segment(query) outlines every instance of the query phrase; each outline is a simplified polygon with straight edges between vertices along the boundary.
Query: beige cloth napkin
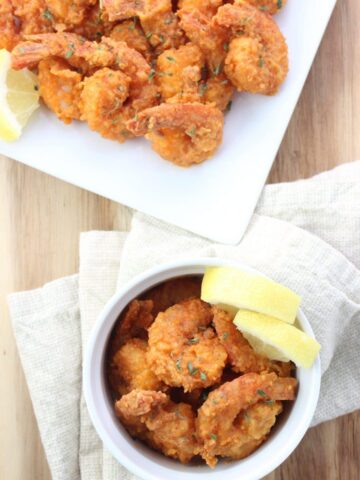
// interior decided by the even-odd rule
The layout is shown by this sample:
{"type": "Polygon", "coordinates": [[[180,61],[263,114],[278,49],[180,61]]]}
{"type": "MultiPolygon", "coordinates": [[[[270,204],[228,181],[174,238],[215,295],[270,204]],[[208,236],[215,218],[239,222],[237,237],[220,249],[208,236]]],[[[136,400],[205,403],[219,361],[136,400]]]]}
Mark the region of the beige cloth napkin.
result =
{"type": "Polygon", "coordinates": [[[302,307],[308,317],[321,344],[322,384],[320,399],[313,425],[360,408],[360,390],[353,387],[360,384],[360,162],[354,162],[308,180],[292,183],[266,186],[250,225],[241,243],[235,247],[216,244],[139,213],[134,215],[131,232],[91,232],[82,234],[80,242],[80,274],[52,282],[37,290],[12,294],[8,300],[16,339],[45,450],[54,480],[132,480],[136,478],[116,462],[104,448],[91,424],[81,392],[81,380],[82,356],[90,330],[103,306],[120,285],[148,267],[179,257],[202,256],[218,256],[241,260],[294,289],[303,296],[302,307]]]}

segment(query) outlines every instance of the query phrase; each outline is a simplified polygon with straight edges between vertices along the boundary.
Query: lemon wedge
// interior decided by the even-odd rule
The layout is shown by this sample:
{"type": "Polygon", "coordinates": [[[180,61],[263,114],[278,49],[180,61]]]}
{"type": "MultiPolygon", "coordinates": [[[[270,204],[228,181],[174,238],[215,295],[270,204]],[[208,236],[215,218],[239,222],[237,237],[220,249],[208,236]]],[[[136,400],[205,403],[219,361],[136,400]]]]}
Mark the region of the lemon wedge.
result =
{"type": "Polygon", "coordinates": [[[287,361],[291,360],[299,367],[310,368],[315,360],[321,347],[317,341],[299,329],[280,320],[263,314],[245,310],[239,310],[234,319],[234,323],[253,347],[255,351],[273,360],[287,361]]]}
{"type": "Polygon", "coordinates": [[[39,106],[39,95],[36,77],[33,73],[26,69],[17,71],[11,69],[11,54],[3,48],[0,52],[0,139],[7,141],[12,141],[18,139],[23,129],[31,115],[39,106]]]}
{"type": "Polygon", "coordinates": [[[286,287],[259,275],[235,268],[219,267],[208,267],[205,272],[202,283],[201,296],[202,300],[220,307],[235,315],[237,310],[242,309],[251,310],[275,317],[288,323],[294,323],[301,299],[298,295],[286,287]]]}

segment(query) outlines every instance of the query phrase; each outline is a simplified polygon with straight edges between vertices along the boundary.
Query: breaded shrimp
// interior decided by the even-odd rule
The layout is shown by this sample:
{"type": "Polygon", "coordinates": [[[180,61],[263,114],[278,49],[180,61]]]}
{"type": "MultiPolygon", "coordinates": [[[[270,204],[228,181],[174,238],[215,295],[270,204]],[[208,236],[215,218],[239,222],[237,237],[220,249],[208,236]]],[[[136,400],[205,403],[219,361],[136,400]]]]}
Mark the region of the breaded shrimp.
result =
{"type": "Polygon", "coordinates": [[[0,38],[0,49],[7,49],[9,52],[21,39],[21,22],[20,18],[15,15],[15,8],[12,1],[8,0],[0,0],[0,29],[1,33],[0,38]]]}
{"type": "Polygon", "coordinates": [[[197,10],[209,18],[216,14],[217,9],[224,3],[223,0],[179,0],[178,9],[189,10],[187,11],[197,10]]]}
{"type": "Polygon", "coordinates": [[[217,75],[211,73],[207,80],[200,84],[199,89],[201,96],[200,101],[206,103],[210,104],[215,106],[222,111],[225,111],[228,107],[235,89],[231,82],[227,79],[225,75],[221,73],[217,75]]]}
{"type": "Polygon", "coordinates": [[[109,345],[110,354],[112,357],[126,341],[132,338],[138,338],[147,339],[147,330],[154,320],[153,309],[154,304],[152,300],[132,300],[121,314],[115,326],[109,345]]]}
{"type": "Polygon", "coordinates": [[[45,0],[46,6],[50,14],[54,17],[57,24],[61,29],[61,26],[74,26],[78,25],[83,22],[87,11],[89,7],[94,6],[97,0],[45,0]]]}
{"type": "Polygon", "coordinates": [[[38,77],[40,93],[43,100],[46,104],[64,123],[68,124],[74,119],[79,120],[81,115],[79,106],[82,87],[82,75],[71,69],[65,60],[53,58],[48,58],[40,61],[38,68],[38,77]]]}
{"type": "Polygon", "coordinates": [[[227,357],[226,352],[210,326],[212,319],[211,308],[199,299],[191,299],[173,306],[162,313],[159,313],[154,322],[149,329],[149,344],[148,361],[156,375],[169,386],[183,387],[185,392],[191,391],[198,388],[204,388],[219,382],[227,357]]]}
{"type": "Polygon", "coordinates": [[[261,11],[249,4],[242,3],[238,5],[227,4],[219,8],[213,20],[214,24],[232,31],[232,39],[229,45],[229,50],[225,61],[224,72],[238,90],[269,95],[275,94],[285,79],[288,71],[288,49],[284,38],[277,25],[270,15],[261,11]]]}
{"type": "Polygon", "coordinates": [[[124,107],[125,102],[129,96],[129,90],[131,79],[121,71],[117,71],[107,68],[102,68],[89,77],[85,78],[81,95],[81,119],[87,122],[90,128],[98,132],[105,138],[115,140],[122,143],[133,135],[126,129],[126,121],[130,119],[127,114],[129,112],[124,107]]]}
{"type": "Polygon", "coordinates": [[[205,55],[210,70],[219,74],[222,70],[225,57],[227,53],[229,44],[230,32],[219,25],[212,22],[208,17],[198,10],[193,10],[183,9],[178,12],[180,19],[180,26],[181,26],[192,43],[196,44],[205,55]]]}
{"type": "Polygon", "coordinates": [[[147,356],[148,346],[146,341],[138,338],[132,338],[125,343],[116,353],[110,362],[110,371],[109,378],[112,388],[121,395],[125,395],[134,389],[151,390],[161,391],[167,388],[155,375],[147,361],[147,356]]]}
{"type": "Polygon", "coordinates": [[[213,323],[218,336],[227,353],[232,368],[235,372],[242,373],[255,372],[259,373],[264,372],[275,372],[280,376],[285,377],[289,376],[293,367],[291,362],[281,362],[273,361],[255,352],[251,346],[234,324],[228,313],[216,307],[213,307],[214,318],[213,323]]]}
{"type": "Polygon", "coordinates": [[[221,143],[224,119],[221,111],[214,107],[197,103],[175,104],[163,104],[159,106],[142,111],[135,120],[128,121],[127,128],[136,135],[145,135],[152,143],[152,148],[164,158],[182,166],[188,166],[195,163],[200,163],[212,156],[221,143]]]}
{"type": "Polygon", "coordinates": [[[279,12],[285,5],[287,1],[288,0],[235,0],[233,4],[247,3],[252,5],[258,8],[262,11],[266,12],[272,15],[273,15],[279,12]]]}
{"type": "Polygon", "coordinates": [[[209,394],[207,399],[199,410],[196,424],[198,439],[204,444],[201,454],[209,466],[215,467],[218,455],[234,458],[241,458],[249,454],[263,442],[275,420],[276,415],[281,412],[281,404],[276,402],[283,400],[291,400],[295,399],[296,378],[280,378],[274,373],[265,374],[249,373],[224,384],[209,394]],[[251,417],[251,413],[254,417],[253,422],[247,423],[247,416],[251,417]],[[264,402],[261,407],[256,405],[260,402],[264,402]]]}
{"type": "Polygon", "coordinates": [[[109,21],[108,17],[104,11],[100,7],[99,2],[91,7],[88,8],[85,13],[84,20],[79,24],[73,27],[67,27],[65,29],[84,37],[88,40],[95,40],[99,41],[103,36],[109,36],[114,26],[114,22],[109,21]]]}
{"type": "Polygon", "coordinates": [[[155,48],[158,53],[166,49],[180,46],[185,40],[183,33],[179,27],[178,20],[175,14],[173,13],[171,0],[133,0],[129,2],[128,0],[104,0],[103,5],[106,12],[108,13],[110,20],[121,20],[136,16],[139,17],[141,25],[150,44],[155,48]]]}
{"type": "Polygon", "coordinates": [[[194,456],[198,454],[200,449],[196,439],[195,430],[195,414],[190,405],[183,403],[176,404],[170,400],[169,396],[161,392],[138,390],[134,390],[116,402],[115,407],[116,413],[132,435],[141,437],[152,447],[170,457],[178,459],[183,463],[188,463],[194,456]]]}
{"type": "Polygon", "coordinates": [[[183,103],[184,91],[191,92],[195,95],[194,101],[200,101],[198,90],[198,83],[201,78],[201,70],[204,66],[205,62],[204,56],[198,46],[189,43],[176,49],[170,49],[166,50],[158,57],[157,62],[156,78],[159,86],[162,97],[165,101],[175,96],[175,102],[183,103]]]}
{"type": "Polygon", "coordinates": [[[136,17],[131,20],[127,20],[120,23],[115,26],[112,30],[110,34],[111,38],[117,41],[121,41],[125,42],[129,47],[134,49],[143,55],[146,60],[150,63],[153,56],[150,45],[136,17]]]}
{"type": "Polygon", "coordinates": [[[52,33],[48,34],[30,35],[29,40],[18,44],[12,52],[12,64],[13,68],[18,69],[36,66],[40,60],[53,56],[60,57],[64,59],[71,65],[84,71],[91,69],[107,67],[122,71],[132,78],[133,83],[141,85],[148,81],[148,77],[150,72],[150,66],[139,52],[127,46],[126,42],[118,42],[112,39],[103,37],[100,43],[85,40],[84,38],[75,34],[67,33],[52,33]]]}

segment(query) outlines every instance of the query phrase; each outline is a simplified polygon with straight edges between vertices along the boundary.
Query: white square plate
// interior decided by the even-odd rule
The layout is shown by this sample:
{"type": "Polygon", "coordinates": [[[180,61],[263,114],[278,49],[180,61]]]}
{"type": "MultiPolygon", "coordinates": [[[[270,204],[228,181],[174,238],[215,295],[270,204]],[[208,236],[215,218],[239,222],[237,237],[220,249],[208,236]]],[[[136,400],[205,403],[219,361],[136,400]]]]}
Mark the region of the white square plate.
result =
{"type": "Polygon", "coordinates": [[[336,1],[332,0],[288,0],[288,4],[276,19],[287,40],[289,48],[290,68],[289,74],[279,93],[273,97],[238,93],[233,100],[232,109],[226,116],[223,142],[215,157],[198,166],[182,169],[158,157],[151,149],[148,142],[142,139],[131,140],[122,145],[102,138],[96,133],[89,130],[85,124],[76,122],[67,127],[43,106],[34,116],[19,141],[8,144],[0,141],[0,153],[69,182],[216,241],[232,244],[238,243],[244,233],[264,184],[298,99],[336,1]]]}

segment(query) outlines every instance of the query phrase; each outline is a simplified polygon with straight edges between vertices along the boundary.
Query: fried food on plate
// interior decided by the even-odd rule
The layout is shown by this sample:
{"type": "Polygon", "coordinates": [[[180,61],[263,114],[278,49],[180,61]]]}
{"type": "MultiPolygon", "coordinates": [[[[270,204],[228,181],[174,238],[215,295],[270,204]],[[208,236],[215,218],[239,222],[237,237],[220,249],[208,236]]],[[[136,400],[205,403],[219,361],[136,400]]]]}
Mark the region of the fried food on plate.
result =
{"type": "Polygon", "coordinates": [[[135,389],[150,390],[154,390],[159,391],[168,389],[157,377],[148,363],[147,359],[148,345],[146,340],[136,338],[132,338],[125,343],[116,353],[111,360],[110,365],[109,381],[113,389],[121,395],[127,394],[135,389]]]}
{"type": "Polygon", "coordinates": [[[189,10],[187,11],[197,10],[206,16],[210,18],[214,15],[219,7],[224,3],[223,0],[179,0],[178,5],[178,10],[189,10]]]}
{"type": "Polygon", "coordinates": [[[116,413],[127,427],[131,433],[141,437],[153,448],[162,452],[167,456],[178,459],[183,463],[188,463],[193,457],[199,453],[200,449],[196,440],[195,429],[195,414],[190,405],[183,403],[176,404],[170,400],[169,396],[161,392],[138,390],[134,390],[121,398],[115,405],[116,413]]]}
{"type": "Polygon", "coordinates": [[[46,0],[45,2],[49,16],[51,15],[54,19],[59,28],[69,26],[75,26],[80,24],[85,19],[88,8],[96,4],[96,0],[46,0]]]}
{"type": "Polygon", "coordinates": [[[176,104],[163,104],[159,106],[142,111],[137,118],[128,122],[127,126],[130,131],[136,135],[144,135],[152,144],[152,148],[164,158],[182,166],[188,166],[196,163],[200,163],[212,156],[221,143],[224,119],[221,111],[215,107],[198,103],[176,104]]]}
{"type": "Polygon", "coordinates": [[[79,106],[82,87],[82,75],[78,72],[70,68],[66,61],[59,58],[49,57],[39,62],[38,71],[38,78],[41,97],[49,108],[66,124],[71,123],[72,120],[79,120],[81,115],[79,106]]]}
{"type": "Polygon", "coordinates": [[[211,392],[205,402],[199,410],[196,422],[197,434],[203,445],[201,454],[209,466],[214,467],[217,462],[217,456],[222,456],[238,459],[248,455],[258,447],[265,439],[275,421],[276,417],[281,411],[281,405],[278,401],[294,399],[297,382],[295,378],[280,378],[274,373],[262,374],[248,373],[222,385],[217,389],[211,392]],[[255,413],[254,418],[250,416],[255,413]],[[260,403],[260,406],[253,410],[260,403]]]}
{"type": "Polygon", "coordinates": [[[237,5],[226,4],[219,9],[213,20],[214,24],[231,31],[232,35],[225,61],[224,72],[239,91],[271,95],[275,94],[285,79],[288,72],[288,51],[285,39],[272,17],[249,4],[242,3],[237,5]]]}
{"type": "Polygon", "coordinates": [[[218,336],[228,355],[232,367],[235,372],[242,373],[255,372],[259,373],[264,372],[276,372],[280,377],[289,377],[294,366],[289,362],[280,362],[272,361],[265,357],[255,352],[248,342],[234,324],[230,315],[217,307],[213,307],[214,318],[213,319],[214,326],[218,336]]]}
{"type": "Polygon", "coordinates": [[[205,388],[219,382],[227,357],[226,351],[210,326],[212,319],[211,308],[199,299],[191,299],[173,306],[162,313],[159,313],[154,322],[149,329],[149,344],[148,361],[157,376],[170,386],[183,387],[185,392],[200,388],[205,388]]]}

